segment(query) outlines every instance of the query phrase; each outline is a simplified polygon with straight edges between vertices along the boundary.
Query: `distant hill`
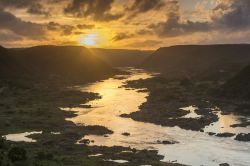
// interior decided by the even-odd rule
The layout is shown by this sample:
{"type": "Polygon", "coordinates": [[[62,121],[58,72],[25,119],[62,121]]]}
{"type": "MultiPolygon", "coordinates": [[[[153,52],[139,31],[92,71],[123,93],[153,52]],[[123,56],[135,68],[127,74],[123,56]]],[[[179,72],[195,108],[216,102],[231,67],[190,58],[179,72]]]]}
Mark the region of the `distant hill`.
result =
{"type": "Polygon", "coordinates": [[[152,52],[153,51],[147,51],[133,50],[115,49],[107,49],[93,48],[91,49],[90,49],[93,53],[101,58],[107,63],[115,67],[129,67],[136,66],[142,63],[152,52]]]}
{"type": "Polygon", "coordinates": [[[9,57],[9,53],[8,50],[1,46],[0,47],[0,77],[4,77],[16,75],[13,73],[16,73],[18,70],[18,66],[15,61],[10,55],[9,57]]]}
{"type": "MultiPolygon", "coordinates": [[[[27,48],[19,49],[7,49],[1,48],[1,52],[7,52],[5,58],[6,63],[10,64],[15,62],[18,67],[18,71],[16,71],[16,76],[24,77],[28,77],[40,79],[45,79],[53,77],[60,77],[66,79],[78,79],[93,80],[100,77],[104,77],[106,75],[113,74],[117,71],[111,67],[96,56],[91,53],[88,49],[84,47],[70,46],[38,46],[36,47],[27,48]],[[14,60],[14,62],[10,60],[14,60]]],[[[7,70],[12,70],[13,66],[6,66],[6,65],[0,68],[1,72],[6,74],[7,70]]]]}
{"type": "Polygon", "coordinates": [[[224,79],[229,78],[236,73],[249,64],[250,64],[250,45],[242,44],[237,45],[188,45],[167,47],[159,49],[147,58],[141,65],[145,68],[150,69],[161,72],[170,77],[176,77],[189,76],[201,79],[224,79]]]}
{"type": "Polygon", "coordinates": [[[232,78],[230,79],[218,90],[221,96],[229,98],[238,98],[250,99],[250,66],[247,66],[240,72],[232,78]]]}
{"type": "Polygon", "coordinates": [[[3,75],[4,73],[8,73],[4,70],[7,68],[6,64],[7,58],[6,60],[7,56],[6,58],[7,54],[6,56],[7,53],[7,50],[1,46],[0,47],[0,75],[3,75]]]}

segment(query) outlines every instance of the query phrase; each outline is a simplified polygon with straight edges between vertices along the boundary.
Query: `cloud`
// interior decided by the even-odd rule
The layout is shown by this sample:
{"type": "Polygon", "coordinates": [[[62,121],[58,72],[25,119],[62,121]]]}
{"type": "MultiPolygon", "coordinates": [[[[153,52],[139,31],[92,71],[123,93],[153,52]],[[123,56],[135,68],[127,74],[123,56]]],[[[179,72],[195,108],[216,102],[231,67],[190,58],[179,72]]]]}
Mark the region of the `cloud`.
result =
{"type": "Polygon", "coordinates": [[[122,14],[112,14],[111,11],[114,0],[73,0],[64,10],[65,13],[67,14],[71,14],[77,17],[86,17],[91,16],[94,20],[99,21],[107,21],[116,20],[122,17],[124,15],[122,14]]]}
{"type": "Polygon", "coordinates": [[[30,22],[24,21],[10,13],[2,10],[0,10],[0,30],[8,30],[18,35],[23,36],[30,38],[37,39],[43,37],[45,34],[45,30],[43,25],[30,22]]]}
{"type": "Polygon", "coordinates": [[[113,41],[121,41],[122,40],[131,38],[135,36],[134,34],[124,33],[117,33],[119,34],[115,34],[117,35],[113,37],[113,41]]]}
{"type": "MultiPolygon", "coordinates": [[[[69,25],[63,25],[56,22],[52,22],[54,21],[50,22],[47,24],[47,29],[50,31],[61,32],[61,35],[68,36],[72,34],[73,34],[73,31],[75,31],[77,28],[75,26],[69,25]]],[[[74,34],[78,34],[76,33],[74,33],[74,34]]]]}
{"type": "Polygon", "coordinates": [[[206,22],[198,22],[187,20],[183,21],[182,19],[181,21],[181,15],[179,3],[178,1],[170,1],[167,3],[168,7],[168,11],[166,15],[167,18],[165,22],[161,22],[157,24],[153,24],[149,25],[149,28],[154,30],[159,36],[168,37],[172,37],[176,36],[183,35],[196,32],[205,32],[209,30],[210,30],[211,26],[210,23],[206,22]]]}
{"type": "Polygon", "coordinates": [[[24,39],[22,37],[15,34],[14,33],[7,30],[0,30],[0,42],[10,42],[20,40],[24,39]]]}
{"type": "Polygon", "coordinates": [[[41,15],[50,16],[50,13],[44,9],[44,7],[39,3],[32,3],[27,10],[28,13],[36,15],[41,15]]]}
{"type": "Polygon", "coordinates": [[[79,29],[91,29],[95,27],[95,25],[91,24],[78,24],[77,27],[79,29]]]}
{"type": "Polygon", "coordinates": [[[138,31],[137,30],[136,34],[141,35],[152,35],[153,34],[152,30],[146,29],[142,29],[138,31]]]}
{"type": "MultiPolygon", "coordinates": [[[[25,9],[27,9],[26,11],[31,14],[38,15],[42,15],[49,16],[50,14],[45,8],[41,2],[42,1],[36,0],[1,0],[0,3],[0,7],[5,8],[25,9]]],[[[53,2],[53,0],[45,0],[44,3],[45,4],[49,2],[49,1],[53,2]]]]}
{"type": "Polygon", "coordinates": [[[218,0],[217,5],[213,10],[211,16],[212,21],[218,26],[223,27],[227,27],[231,29],[238,29],[245,28],[250,26],[250,1],[248,0],[218,0]]]}
{"type": "Polygon", "coordinates": [[[164,5],[163,1],[161,0],[134,0],[134,2],[132,6],[126,9],[129,11],[133,11],[134,16],[135,15],[140,13],[144,13],[154,9],[159,9],[163,7],[164,5]]]}
{"type": "Polygon", "coordinates": [[[61,27],[62,26],[58,23],[52,21],[47,24],[47,29],[51,31],[56,31],[60,29],[61,27]]]}
{"type": "Polygon", "coordinates": [[[200,21],[182,20],[182,17],[179,4],[179,1],[175,0],[167,3],[169,7],[167,8],[169,9],[166,15],[166,22],[161,22],[157,24],[152,24],[148,27],[154,31],[154,32],[160,36],[165,37],[174,37],[182,35],[186,35],[191,33],[202,32],[206,32],[208,33],[212,31],[239,31],[250,27],[250,0],[218,0],[215,6],[209,14],[210,20],[204,21],[202,22],[200,21]]]}
{"type": "Polygon", "coordinates": [[[72,33],[75,28],[74,26],[68,25],[62,25],[61,27],[63,31],[62,35],[63,35],[67,36],[72,34],[72,33]]]}

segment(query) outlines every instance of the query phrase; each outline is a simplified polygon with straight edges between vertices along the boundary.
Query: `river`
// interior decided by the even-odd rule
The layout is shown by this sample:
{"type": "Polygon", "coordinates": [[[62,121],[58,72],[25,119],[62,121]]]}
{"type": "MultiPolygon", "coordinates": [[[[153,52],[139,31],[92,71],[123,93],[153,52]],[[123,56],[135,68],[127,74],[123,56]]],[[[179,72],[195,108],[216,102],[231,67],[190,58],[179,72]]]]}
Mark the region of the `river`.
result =
{"type": "MultiPolygon", "coordinates": [[[[102,136],[88,135],[83,138],[95,141],[89,145],[104,146],[122,146],[140,149],[156,149],[160,154],[165,156],[163,161],[172,162],[176,162],[184,164],[198,166],[202,165],[207,166],[217,166],[221,163],[228,163],[234,166],[250,166],[250,143],[241,142],[237,141],[232,138],[221,138],[214,136],[208,136],[206,133],[184,130],[177,127],[165,127],[148,123],[138,122],[128,118],[123,118],[119,116],[122,114],[128,114],[132,112],[139,111],[139,107],[142,103],[146,102],[146,98],[149,94],[146,92],[138,92],[137,90],[121,88],[127,80],[133,80],[144,79],[152,77],[152,74],[142,70],[134,69],[128,69],[133,74],[129,75],[125,75],[123,79],[111,78],[103,81],[97,82],[81,87],[77,87],[80,91],[99,93],[102,98],[97,100],[91,101],[86,104],[93,106],[90,108],[64,108],[64,110],[77,111],[77,116],[68,120],[72,121],[77,124],[84,125],[97,125],[104,126],[113,131],[113,134],[106,136],[102,136]],[[169,145],[157,144],[157,140],[162,140],[177,141],[180,143],[169,145]],[[122,134],[126,132],[131,134],[128,137],[122,134]]],[[[250,128],[230,128],[229,126],[241,118],[233,115],[221,115],[219,121],[210,126],[206,127],[205,131],[215,131],[219,130],[226,131],[233,131],[234,133],[243,132],[250,132],[250,128]]]]}

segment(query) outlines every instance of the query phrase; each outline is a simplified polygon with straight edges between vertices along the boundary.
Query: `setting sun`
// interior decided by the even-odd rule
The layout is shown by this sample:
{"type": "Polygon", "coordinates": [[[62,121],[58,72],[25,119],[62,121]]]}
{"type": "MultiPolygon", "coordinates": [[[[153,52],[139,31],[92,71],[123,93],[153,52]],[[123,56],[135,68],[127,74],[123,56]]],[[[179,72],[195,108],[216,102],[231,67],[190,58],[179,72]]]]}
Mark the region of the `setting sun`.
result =
{"type": "Polygon", "coordinates": [[[80,44],[90,46],[97,46],[98,34],[94,33],[93,34],[89,34],[85,36],[81,36],[80,39],[80,44]]]}
{"type": "Polygon", "coordinates": [[[84,35],[79,36],[78,41],[80,45],[82,45],[90,47],[106,47],[110,46],[112,39],[112,33],[111,33],[106,30],[94,30],[89,32],[84,35]]]}

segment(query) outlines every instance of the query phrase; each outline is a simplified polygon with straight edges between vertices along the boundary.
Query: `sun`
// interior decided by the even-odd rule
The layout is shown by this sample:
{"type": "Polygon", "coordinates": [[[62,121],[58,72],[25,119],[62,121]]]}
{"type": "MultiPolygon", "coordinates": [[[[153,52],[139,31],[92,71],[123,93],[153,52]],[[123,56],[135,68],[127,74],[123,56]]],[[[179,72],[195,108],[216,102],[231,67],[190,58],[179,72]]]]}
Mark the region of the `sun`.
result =
{"type": "Polygon", "coordinates": [[[80,39],[80,44],[82,45],[93,46],[97,46],[98,34],[94,33],[90,34],[88,34],[84,36],[81,36],[80,39]]]}
{"type": "Polygon", "coordinates": [[[99,30],[94,30],[90,31],[83,35],[79,36],[78,37],[78,41],[80,45],[83,45],[89,47],[102,47],[102,48],[106,47],[110,47],[111,42],[113,37],[113,34],[109,31],[111,30],[105,30],[97,29],[99,30]]]}

